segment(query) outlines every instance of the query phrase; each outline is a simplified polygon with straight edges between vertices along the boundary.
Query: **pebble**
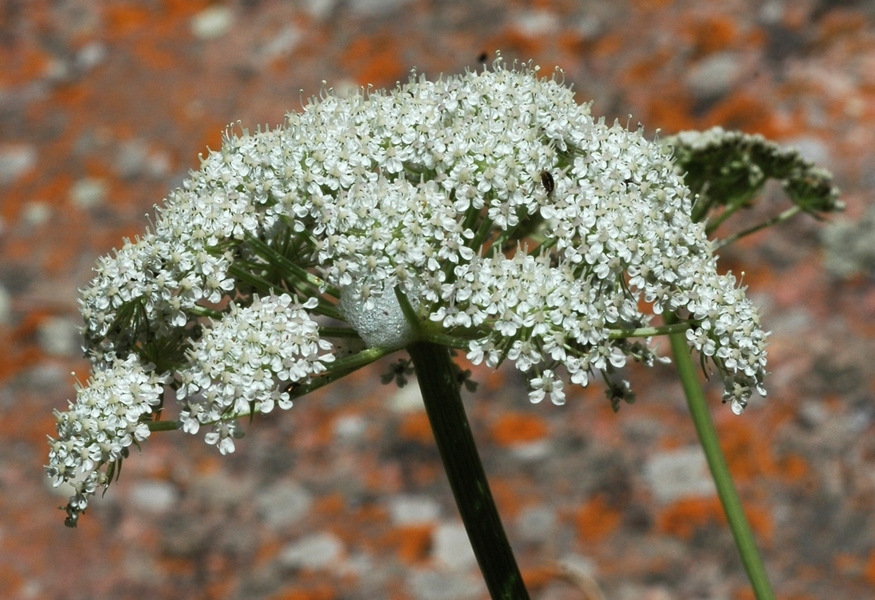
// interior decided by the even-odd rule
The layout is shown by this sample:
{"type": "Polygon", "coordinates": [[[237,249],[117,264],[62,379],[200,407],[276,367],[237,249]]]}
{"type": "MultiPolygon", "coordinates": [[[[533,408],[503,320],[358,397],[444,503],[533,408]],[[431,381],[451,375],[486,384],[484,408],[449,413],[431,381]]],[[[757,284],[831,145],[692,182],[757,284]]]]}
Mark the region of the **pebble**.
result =
{"type": "Polygon", "coordinates": [[[36,164],[37,156],[37,152],[35,147],[31,145],[17,144],[13,145],[6,145],[0,146],[0,185],[8,185],[12,183],[29,172],[36,164]]]}
{"type": "Polygon", "coordinates": [[[359,16],[364,16],[371,17],[383,15],[391,12],[410,2],[410,0],[358,0],[347,4],[347,8],[355,14],[359,16]]]}
{"type": "Polygon", "coordinates": [[[52,214],[52,207],[44,201],[35,200],[28,202],[24,205],[21,217],[22,225],[27,229],[37,227],[47,222],[52,214]]]}
{"type": "Polygon", "coordinates": [[[554,446],[549,439],[545,439],[535,441],[516,444],[510,447],[510,453],[517,459],[523,462],[533,462],[549,457],[554,446]]]}
{"type": "Polygon", "coordinates": [[[129,500],[136,509],[150,514],[161,514],[166,512],[177,503],[179,496],[178,490],[172,483],[161,480],[138,480],[130,485],[129,500]]]}
{"type": "Polygon", "coordinates": [[[390,497],[389,504],[389,512],[393,525],[405,525],[435,522],[439,519],[441,510],[439,503],[430,497],[406,494],[390,497]]]}
{"type": "Polygon", "coordinates": [[[321,21],[328,17],[334,9],[335,5],[337,4],[337,0],[303,0],[304,10],[308,13],[310,17],[317,21],[321,21]]]}
{"type": "Polygon", "coordinates": [[[708,469],[704,453],[700,447],[692,447],[659,453],[651,457],[644,466],[644,476],[658,500],[663,503],[668,503],[683,497],[694,496],[707,496],[715,494],[716,490],[708,469]]]}
{"type": "Polygon", "coordinates": [[[81,354],[81,335],[78,328],[78,323],[67,317],[49,317],[40,324],[37,335],[40,348],[47,354],[54,356],[77,356],[81,354]]]}
{"type": "Polygon", "coordinates": [[[543,543],[554,537],[557,521],[556,511],[547,506],[534,506],[522,510],[516,519],[515,523],[517,535],[524,541],[534,543],[543,543]]]}
{"type": "Polygon", "coordinates": [[[791,147],[796,149],[801,157],[811,162],[820,167],[828,169],[832,168],[833,162],[830,150],[826,144],[815,136],[809,135],[805,135],[781,141],[782,146],[791,147]]]}
{"type": "Polygon", "coordinates": [[[361,416],[357,415],[346,415],[338,417],[334,423],[334,437],[339,442],[353,443],[362,439],[367,429],[367,420],[361,416]]]}
{"type": "Polygon", "coordinates": [[[424,403],[418,386],[415,382],[411,381],[404,387],[399,389],[389,401],[389,406],[393,412],[401,414],[421,411],[424,410],[424,403]]]}
{"type": "Polygon", "coordinates": [[[514,20],[514,26],[523,36],[531,38],[541,38],[552,34],[559,29],[559,20],[553,11],[541,10],[522,11],[514,20]]]}
{"type": "Polygon", "coordinates": [[[107,182],[104,179],[91,177],[86,177],[75,182],[71,188],[69,194],[69,198],[71,203],[78,208],[83,209],[88,209],[103,204],[107,196],[108,188],[107,182]]]}
{"type": "Polygon", "coordinates": [[[203,40],[210,40],[218,38],[226,34],[231,28],[234,21],[234,17],[230,8],[223,6],[212,6],[196,14],[191,21],[191,30],[193,35],[197,38],[203,40]]]}
{"type": "Polygon", "coordinates": [[[436,562],[451,570],[463,570],[476,565],[476,559],[466,531],[463,525],[459,523],[441,523],[434,531],[432,537],[432,555],[436,562]]]}
{"type": "Polygon", "coordinates": [[[280,553],[278,561],[281,566],[291,569],[325,569],[340,559],[344,551],[343,542],[334,534],[327,532],[307,536],[285,546],[280,553]]]}
{"type": "Polygon", "coordinates": [[[168,174],[171,167],[169,158],[165,153],[152,151],[147,142],[141,139],[134,139],[123,142],[119,147],[113,165],[114,169],[119,176],[127,179],[131,179],[142,176],[162,177],[168,174]]]}
{"type": "Polygon", "coordinates": [[[10,323],[12,311],[11,312],[12,297],[4,286],[0,283],[0,326],[9,324],[10,323]]]}
{"type": "Polygon", "coordinates": [[[729,92],[736,84],[742,72],[741,66],[737,55],[731,52],[722,52],[704,58],[691,66],[686,76],[686,85],[689,90],[696,98],[701,100],[714,98],[722,96],[729,92]]]}
{"type": "Polygon", "coordinates": [[[272,528],[276,528],[291,525],[298,522],[308,515],[313,502],[313,495],[305,488],[294,481],[284,481],[273,485],[263,492],[258,493],[256,500],[257,507],[266,524],[272,528]]]}
{"type": "Polygon", "coordinates": [[[288,25],[270,39],[259,49],[258,53],[260,60],[270,61],[282,57],[290,55],[297,47],[304,37],[304,33],[301,29],[288,25]]]}
{"type": "Polygon", "coordinates": [[[443,572],[435,571],[415,571],[407,578],[407,586],[411,593],[411,597],[417,600],[473,600],[479,598],[486,597],[487,591],[481,577],[456,575],[449,577],[443,572]]]}

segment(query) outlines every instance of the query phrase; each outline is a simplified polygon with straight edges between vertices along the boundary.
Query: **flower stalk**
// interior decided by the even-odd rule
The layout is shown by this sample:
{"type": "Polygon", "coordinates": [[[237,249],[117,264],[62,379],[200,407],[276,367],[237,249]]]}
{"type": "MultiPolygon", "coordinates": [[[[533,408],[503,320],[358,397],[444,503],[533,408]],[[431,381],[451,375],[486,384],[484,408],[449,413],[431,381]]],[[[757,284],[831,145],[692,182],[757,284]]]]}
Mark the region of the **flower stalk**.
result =
{"type": "Polygon", "coordinates": [[[461,517],[488,589],[493,599],[525,600],[529,597],[510,545],[501,523],[464,409],[452,360],[448,348],[425,342],[417,342],[408,347],[436,443],[461,517]]]}
{"type": "MultiPolygon", "coordinates": [[[[697,368],[692,359],[683,332],[669,335],[675,367],[682,385],[693,422],[732,533],[746,572],[757,600],[771,600],[775,597],[753,535],[743,510],[742,505],[720,445],[706,402],[705,396],[697,375],[697,368]]],[[[677,323],[676,315],[666,315],[665,320],[670,324],[677,323]]]]}

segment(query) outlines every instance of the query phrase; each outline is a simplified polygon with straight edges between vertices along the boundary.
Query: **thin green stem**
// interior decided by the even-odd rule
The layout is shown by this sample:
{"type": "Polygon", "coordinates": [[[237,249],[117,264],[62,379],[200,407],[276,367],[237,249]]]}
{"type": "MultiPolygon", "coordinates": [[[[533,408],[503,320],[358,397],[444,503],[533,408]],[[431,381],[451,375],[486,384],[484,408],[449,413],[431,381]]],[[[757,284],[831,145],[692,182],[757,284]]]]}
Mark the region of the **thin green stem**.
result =
{"type": "Polygon", "coordinates": [[[795,205],[774,217],[765,221],[721,240],[715,242],[714,250],[728,245],[736,241],[741,238],[766,228],[788,220],[803,210],[800,206],[795,205]]]}
{"type": "Polygon", "coordinates": [[[465,412],[448,348],[425,342],[417,342],[407,347],[413,362],[428,416],[443,463],[463,522],[492,599],[527,600],[529,596],[499,517],[465,412]]]}
{"type": "MultiPolygon", "coordinates": [[[[333,382],[361,368],[370,364],[392,352],[392,349],[370,348],[347,357],[330,363],[327,371],[317,376],[311,381],[305,384],[296,385],[290,395],[293,399],[304,396],[333,382]]],[[[151,421],[147,423],[149,431],[167,431],[182,428],[179,421],[151,421]]],[[[208,425],[224,421],[231,421],[247,417],[252,417],[253,413],[248,411],[223,414],[218,420],[203,424],[208,425]]],[[[255,414],[259,413],[256,409],[255,414]]]]}
{"type": "MultiPolygon", "coordinates": [[[[691,415],[737,547],[757,600],[774,600],[774,595],[752,532],[748,523],[722,450],[707,406],[705,396],[698,377],[698,370],[691,357],[684,333],[680,332],[669,335],[674,360],[685,394],[691,415]]],[[[677,323],[676,316],[667,314],[664,319],[671,325],[677,323]]]]}
{"type": "Polygon", "coordinates": [[[647,327],[628,329],[610,330],[608,335],[609,339],[621,339],[637,337],[651,337],[675,333],[682,333],[691,327],[687,321],[682,323],[675,323],[671,325],[667,325],[656,327],[647,327]]]}

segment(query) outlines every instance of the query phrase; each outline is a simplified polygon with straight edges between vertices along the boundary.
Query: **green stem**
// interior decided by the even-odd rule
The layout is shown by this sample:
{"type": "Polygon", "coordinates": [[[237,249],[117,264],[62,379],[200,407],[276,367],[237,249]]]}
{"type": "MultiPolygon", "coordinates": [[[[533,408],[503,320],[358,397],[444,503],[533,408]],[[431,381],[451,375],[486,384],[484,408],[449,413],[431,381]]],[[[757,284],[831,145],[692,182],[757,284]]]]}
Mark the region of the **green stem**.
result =
{"type": "Polygon", "coordinates": [[[426,342],[417,342],[408,347],[416,372],[427,413],[435,438],[460,514],[488,589],[493,599],[525,600],[529,597],[498,514],[464,409],[453,364],[447,348],[426,342]]]}
{"type": "Polygon", "coordinates": [[[721,240],[715,242],[714,249],[715,251],[720,248],[730,244],[741,238],[766,228],[788,220],[803,210],[796,205],[784,211],[778,215],[759,224],[751,227],[721,240]]]}
{"type": "Polygon", "coordinates": [[[690,324],[686,322],[682,323],[677,323],[670,325],[665,325],[657,327],[646,327],[630,329],[609,330],[609,339],[621,339],[639,337],[651,337],[675,333],[682,333],[690,328],[690,324]]]}
{"type": "MultiPolygon", "coordinates": [[[[748,523],[727,464],[721,449],[698,377],[697,369],[691,357],[684,333],[680,332],[669,335],[674,360],[686,397],[688,406],[701,444],[745,569],[757,600],[774,600],[774,595],[752,532],[748,523]]],[[[678,321],[675,315],[665,314],[666,324],[673,324],[678,321]]]]}

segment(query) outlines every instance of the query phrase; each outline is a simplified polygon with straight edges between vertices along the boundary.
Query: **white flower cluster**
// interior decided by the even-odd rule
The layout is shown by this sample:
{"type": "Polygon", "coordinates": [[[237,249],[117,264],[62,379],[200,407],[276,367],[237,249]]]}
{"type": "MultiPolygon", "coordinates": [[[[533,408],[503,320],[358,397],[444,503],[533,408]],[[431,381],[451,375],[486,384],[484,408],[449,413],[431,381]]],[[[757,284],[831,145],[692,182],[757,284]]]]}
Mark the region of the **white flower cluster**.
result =
{"type": "MultiPolygon", "coordinates": [[[[224,452],[233,450],[232,416],[289,404],[282,384],[305,383],[331,367],[333,339],[357,336],[367,345],[393,351],[417,339],[452,341],[474,362],[496,365],[507,359],[529,375],[533,401],[565,402],[565,382],[586,385],[594,373],[609,375],[629,358],[654,360],[646,346],[614,334],[648,325],[647,303],[655,314],[671,310],[690,322],[689,344],[712,358],[724,380],[734,410],[739,413],[754,388],[761,390],[766,356],[756,311],[730,276],[720,276],[702,226],[690,221],[691,198],[665,150],[636,131],[594,120],[562,83],[537,77],[537,69],[508,70],[497,63],[494,69],[431,81],[418,77],[390,92],[369,91],[342,98],[327,93],[275,130],[231,135],[159,209],[153,230],[100,261],[94,281],[81,295],[86,348],[96,370],[93,395],[105,394],[104,376],[117,368],[113,358],[138,355],[155,364],[182,401],[181,427],[194,434],[202,424],[215,426],[206,439],[224,452]],[[317,316],[346,320],[346,332],[314,320],[317,316]]],[[[58,444],[74,435],[65,424],[58,444]]]]}
{"type": "Polygon", "coordinates": [[[128,447],[143,441],[151,434],[144,417],[160,404],[164,381],[132,354],[124,360],[114,361],[108,368],[96,371],[84,387],[78,387],[76,403],[70,403],[68,412],[56,412],[57,420],[58,438],[49,438],[50,451],[47,472],[56,487],[65,482],[73,486],[74,492],[67,507],[68,524],[74,525],[98,487],[107,485],[118,461],[127,455],[128,447]]]}
{"type": "Polygon", "coordinates": [[[213,424],[213,430],[205,436],[207,443],[217,445],[222,455],[234,451],[233,424],[221,422],[223,416],[229,414],[269,413],[277,403],[283,410],[292,406],[287,386],[325,372],[326,364],[334,360],[332,343],[319,337],[318,324],[310,318],[307,309],[316,308],[315,298],[304,305],[293,304],[291,297],[284,293],[281,297],[260,298],[256,296],[251,306],[239,308],[233,303],[229,312],[221,321],[214,323],[202,340],[189,351],[190,364],[178,374],[181,384],[177,391],[177,398],[183,406],[179,419],[185,432],[196,433],[202,424],[213,424]]]}

